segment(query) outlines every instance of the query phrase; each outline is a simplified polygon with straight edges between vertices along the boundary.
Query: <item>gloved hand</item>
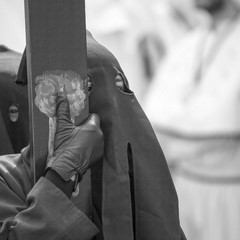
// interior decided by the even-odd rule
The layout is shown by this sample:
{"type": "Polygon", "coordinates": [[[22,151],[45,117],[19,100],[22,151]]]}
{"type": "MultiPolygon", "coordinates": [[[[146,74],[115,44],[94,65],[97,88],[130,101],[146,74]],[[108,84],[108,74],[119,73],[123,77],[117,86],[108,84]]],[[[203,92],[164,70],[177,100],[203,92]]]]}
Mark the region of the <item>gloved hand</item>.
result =
{"type": "Polygon", "coordinates": [[[56,111],[57,119],[57,124],[55,136],[54,153],[53,157],[48,161],[46,169],[48,170],[50,168],[56,172],[66,181],[69,181],[73,176],[77,174],[79,181],[88,168],[103,156],[103,135],[99,125],[99,117],[95,114],[91,114],[85,123],[77,127],[71,122],[70,115],[69,103],[67,98],[63,93],[57,97],[56,111]]]}

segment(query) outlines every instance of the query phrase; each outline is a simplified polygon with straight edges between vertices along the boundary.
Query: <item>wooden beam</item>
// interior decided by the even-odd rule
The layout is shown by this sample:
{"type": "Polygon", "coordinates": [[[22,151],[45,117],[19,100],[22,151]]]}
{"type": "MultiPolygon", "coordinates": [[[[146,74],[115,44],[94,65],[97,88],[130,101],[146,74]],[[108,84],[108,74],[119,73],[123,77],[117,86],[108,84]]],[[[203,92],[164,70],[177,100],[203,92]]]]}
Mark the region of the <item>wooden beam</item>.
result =
{"type": "MultiPolygon", "coordinates": [[[[28,80],[29,101],[30,121],[30,127],[31,157],[32,171],[36,182],[44,173],[48,150],[49,122],[49,118],[37,108],[34,102],[36,95],[36,88],[37,84],[36,79],[42,76],[47,72],[53,73],[56,72],[70,72],[80,76],[80,82],[83,84],[85,93],[87,94],[87,73],[86,40],[85,13],[85,5],[84,0],[25,0],[26,32],[27,48],[26,46],[27,58],[28,80]]],[[[77,124],[84,120],[88,115],[88,104],[86,99],[84,108],[81,114],[76,120],[77,124]]]]}

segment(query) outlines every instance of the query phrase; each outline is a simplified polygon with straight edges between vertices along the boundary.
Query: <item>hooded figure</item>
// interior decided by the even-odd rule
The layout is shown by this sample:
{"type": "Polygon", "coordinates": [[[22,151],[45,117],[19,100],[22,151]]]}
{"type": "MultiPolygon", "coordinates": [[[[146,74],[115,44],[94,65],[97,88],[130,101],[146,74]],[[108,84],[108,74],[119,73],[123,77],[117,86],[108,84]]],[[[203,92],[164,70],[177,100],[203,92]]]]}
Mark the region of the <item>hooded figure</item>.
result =
{"type": "Polygon", "coordinates": [[[14,153],[19,153],[21,149],[27,145],[29,141],[29,130],[27,89],[21,86],[17,86],[14,82],[21,58],[20,54],[10,50],[1,44],[0,49],[0,134],[0,155],[14,153]]]}
{"type": "Polygon", "coordinates": [[[181,239],[181,230],[178,218],[178,202],[176,194],[164,156],[150,124],[134,95],[129,89],[127,81],[122,70],[114,56],[102,46],[100,45],[88,34],[87,43],[88,69],[89,76],[93,83],[93,88],[89,98],[89,104],[90,112],[99,114],[101,121],[101,128],[104,134],[105,152],[102,167],[96,166],[92,171],[92,185],[93,203],[97,210],[98,216],[102,217],[102,231],[104,234],[104,239],[152,240],[167,239],[165,240],[181,239]]]}
{"type": "MultiPolygon", "coordinates": [[[[114,240],[160,240],[180,240],[185,238],[179,223],[178,208],[178,201],[174,186],[162,151],[160,147],[150,124],[134,95],[129,88],[127,80],[119,64],[113,55],[105,48],[95,41],[89,32],[87,32],[87,48],[89,85],[90,85],[89,106],[90,113],[95,113],[99,115],[101,122],[101,127],[104,138],[104,155],[103,159],[92,167],[91,172],[91,192],[92,196],[91,213],[90,219],[96,225],[100,232],[95,239],[114,240]]],[[[26,84],[26,73],[26,65],[23,58],[22,65],[19,70],[18,83],[26,84]]],[[[62,202],[61,211],[64,211],[64,202],[62,202]]],[[[80,232],[81,226],[75,226],[80,232]]],[[[48,198],[48,207],[51,202],[48,198]]],[[[46,198],[51,196],[47,194],[46,198]]],[[[35,185],[39,185],[38,181],[35,185]]]]}

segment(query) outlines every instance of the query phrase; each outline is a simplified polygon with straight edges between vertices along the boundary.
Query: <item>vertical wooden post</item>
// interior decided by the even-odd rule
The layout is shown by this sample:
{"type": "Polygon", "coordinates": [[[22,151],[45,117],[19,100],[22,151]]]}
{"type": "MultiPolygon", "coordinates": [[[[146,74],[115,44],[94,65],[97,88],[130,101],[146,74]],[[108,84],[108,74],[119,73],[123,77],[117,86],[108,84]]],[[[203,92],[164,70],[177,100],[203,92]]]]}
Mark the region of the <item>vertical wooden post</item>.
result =
{"type": "MultiPolygon", "coordinates": [[[[70,71],[79,74],[87,95],[87,81],[86,38],[85,15],[85,5],[84,0],[25,0],[26,30],[26,35],[27,45],[26,49],[27,55],[28,83],[29,100],[30,122],[31,159],[32,169],[34,177],[34,181],[37,181],[44,173],[47,155],[48,147],[49,126],[48,117],[37,108],[34,102],[36,95],[35,89],[36,87],[36,78],[46,72],[57,71],[70,71]]],[[[88,116],[88,104],[86,100],[85,107],[76,122],[80,122],[88,116]]]]}

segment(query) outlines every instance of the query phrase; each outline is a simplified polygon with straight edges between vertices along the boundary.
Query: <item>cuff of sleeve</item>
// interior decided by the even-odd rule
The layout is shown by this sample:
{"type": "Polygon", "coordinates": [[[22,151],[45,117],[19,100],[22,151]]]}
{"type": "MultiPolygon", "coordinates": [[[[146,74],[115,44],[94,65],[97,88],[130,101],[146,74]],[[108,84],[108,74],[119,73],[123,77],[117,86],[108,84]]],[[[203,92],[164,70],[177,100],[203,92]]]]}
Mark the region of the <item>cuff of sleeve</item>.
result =
{"type": "MultiPolygon", "coordinates": [[[[51,229],[55,234],[55,238],[58,234],[62,239],[83,240],[90,239],[95,236],[98,232],[97,228],[89,218],[75,206],[67,196],[50,181],[42,176],[30,192],[27,197],[27,201],[30,201],[31,205],[34,204],[39,208],[43,215],[46,219],[48,228],[53,228],[51,229]]],[[[50,239],[48,234],[48,239],[50,239]]],[[[60,239],[59,237],[55,239],[60,239]]]]}

